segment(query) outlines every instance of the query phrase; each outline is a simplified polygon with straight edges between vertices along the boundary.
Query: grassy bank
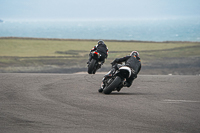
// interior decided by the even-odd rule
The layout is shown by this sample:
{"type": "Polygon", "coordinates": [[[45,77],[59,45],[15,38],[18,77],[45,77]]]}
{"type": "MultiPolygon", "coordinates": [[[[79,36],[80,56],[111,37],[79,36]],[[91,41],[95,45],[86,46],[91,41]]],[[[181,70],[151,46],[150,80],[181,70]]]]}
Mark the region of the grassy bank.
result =
{"type": "MultiPolygon", "coordinates": [[[[43,39],[21,38],[0,38],[0,72],[66,72],[73,71],[72,68],[83,70],[87,69],[86,63],[88,59],[88,55],[91,48],[96,44],[98,40],[75,40],[53,39],[43,39]]],[[[144,70],[140,73],[147,74],[156,74],[156,70],[158,74],[165,74],[159,71],[167,69],[183,69],[183,66],[190,65],[191,67],[186,69],[194,68],[198,75],[200,65],[199,61],[200,53],[200,42],[145,42],[123,41],[118,41],[104,40],[109,49],[109,55],[103,68],[101,69],[107,71],[110,67],[110,63],[113,59],[127,55],[133,50],[139,51],[142,62],[144,70]],[[152,72],[148,72],[147,69],[150,71],[152,72]]],[[[195,74],[192,71],[191,74],[195,74]]]]}

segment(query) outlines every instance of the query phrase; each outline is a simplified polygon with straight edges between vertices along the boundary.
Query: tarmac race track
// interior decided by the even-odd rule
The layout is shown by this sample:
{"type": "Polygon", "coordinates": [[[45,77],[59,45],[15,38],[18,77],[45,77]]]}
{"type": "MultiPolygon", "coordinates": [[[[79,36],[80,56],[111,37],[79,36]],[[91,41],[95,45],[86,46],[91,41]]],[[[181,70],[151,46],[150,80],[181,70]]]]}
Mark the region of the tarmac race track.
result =
{"type": "Polygon", "coordinates": [[[130,88],[124,88],[119,92],[114,92],[109,95],[102,94],[97,91],[101,83],[101,80],[104,74],[97,74],[93,75],[85,74],[53,74],[7,73],[0,73],[0,132],[3,133],[178,133],[200,133],[200,76],[195,76],[143,75],[139,75],[130,88]]]}

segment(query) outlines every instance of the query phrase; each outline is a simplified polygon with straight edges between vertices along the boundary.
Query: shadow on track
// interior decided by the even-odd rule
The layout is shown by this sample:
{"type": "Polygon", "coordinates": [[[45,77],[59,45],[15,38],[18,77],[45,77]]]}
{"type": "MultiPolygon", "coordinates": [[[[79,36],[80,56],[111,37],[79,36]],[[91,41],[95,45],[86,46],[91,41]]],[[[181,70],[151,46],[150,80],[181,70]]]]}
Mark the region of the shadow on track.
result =
{"type": "Polygon", "coordinates": [[[147,93],[135,93],[121,92],[113,92],[110,94],[103,94],[106,95],[151,95],[153,94],[147,93]]]}

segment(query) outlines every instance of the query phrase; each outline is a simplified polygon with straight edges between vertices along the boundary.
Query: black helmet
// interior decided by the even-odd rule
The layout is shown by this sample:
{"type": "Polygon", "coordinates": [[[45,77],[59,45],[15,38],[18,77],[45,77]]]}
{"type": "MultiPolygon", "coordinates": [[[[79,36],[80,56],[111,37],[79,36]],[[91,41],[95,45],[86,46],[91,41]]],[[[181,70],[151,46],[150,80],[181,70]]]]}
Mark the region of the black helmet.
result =
{"type": "Polygon", "coordinates": [[[136,51],[132,51],[130,55],[130,56],[134,56],[139,57],[139,53],[136,51]]]}
{"type": "Polygon", "coordinates": [[[104,41],[100,40],[99,40],[97,44],[100,45],[104,45],[105,44],[104,41]]]}

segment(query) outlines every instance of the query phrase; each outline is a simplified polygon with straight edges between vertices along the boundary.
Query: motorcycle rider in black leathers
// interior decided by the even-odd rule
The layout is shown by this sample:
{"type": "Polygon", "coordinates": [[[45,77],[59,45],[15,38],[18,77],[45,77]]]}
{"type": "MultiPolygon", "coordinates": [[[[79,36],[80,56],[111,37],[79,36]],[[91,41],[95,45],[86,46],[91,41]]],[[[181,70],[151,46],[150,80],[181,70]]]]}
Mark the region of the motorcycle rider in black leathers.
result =
{"type": "MultiPolygon", "coordinates": [[[[125,66],[126,66],[132,69],[131,77],[127,78],[125,82],[120,86],[118,86],[120,87],[116,89],[118,90],[119,92],[121,88],[124,87],[129,87],[131,86],[134,79],[137,78],[137,74],[140,72],[141,68],[141,63],[139,55],[140,54],[136,51],[132,51],[130,55],[128,56],[126,56],[122,58],[116,58],[111,64],[114,66],[114,64],[119,63],[125,62],[125,66]]],[[[116,70],[116,68],[117,67],[113,67],[108,74],[105,75],[102,81],[104,81],[105,77],[106,79],[108,75],[109,76],[112,72],[116,70]]],[[[102,83],[100,89],[98,91],[101,93],[103,90],[105,86],[103,82],[102,83]]]]}
{"type": "MultiPolygon", "coordinates": [[[[92,58],[91,57],[91,52],[96,50],[98,52],[101,54],[100,61],[101,61],[101,65],[103,65],[103,62],[104,64],[106,57],[107,59],[108,53],[108,49],[105,43],[103,42],[105,41],[99,40],[96,46],[93,47],[90,51],[89,57],[89,61],[86,63],[89,64],[89,62],[90,62],[92,58]]],[[[99,67],[101,67],[100,65],[99,67]]]]}

